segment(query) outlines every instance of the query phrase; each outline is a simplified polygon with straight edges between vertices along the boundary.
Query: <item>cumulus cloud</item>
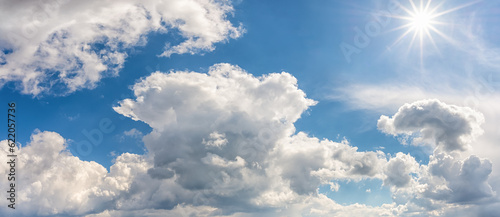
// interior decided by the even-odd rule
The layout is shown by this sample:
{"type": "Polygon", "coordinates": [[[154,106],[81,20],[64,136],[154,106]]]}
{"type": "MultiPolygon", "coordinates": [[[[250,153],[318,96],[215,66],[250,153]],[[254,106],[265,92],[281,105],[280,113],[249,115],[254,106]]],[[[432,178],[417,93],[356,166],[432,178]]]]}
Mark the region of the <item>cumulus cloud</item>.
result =
{"type": "Polygon", "coordinates": [[[23,93],[36,95],[48,92],[61,94],[70,93],[82,88],[93,88],[102,77],[117,76],[127,57],[126,50],[134,46],[145,45],[148,34],[154,32],[179,34],[182,40],[176,44],[168,42],[161,56],[169,56],[173,54],[196,53],[200,51],[210,51],[214,49],[214,44],[232,38],[238,38],[244,31],[241,26],[235,27],[226,17],[234,10],[228,1],[193,0],[155,1],[122,0],[118,1],[87,1],[83,2],[62,0],[32,1],[0,1],[0,18],[3,22],[0,26],[0,86],[10,81],[19,82],[23,93]]]}
{"type": "MultiPolygon", "coordinates": [[[[18,155],[16,167],[19,172],[16,179],[17,191],[18,209],[14,210],[16,216],[42,216],[68,214],[73,215],[80,215],[93,211],[104,210],[110,201],[117,197],[121,191],[126,191],[130,189],[132,181],[137,173],[148,166],[141,157],[133,154],[124,154],[116,159],[110,173],[102,166],[95,162],[82,161],[73,155],[66,149],[66,140],[56,133],[35,131],[29,143],[21,149],[17,149],[18,155]]],[[[6,206],[7,201],[2,199],[1,212],[15,214],[6,206]]],[[[1,161],[7,162],[7,153],[2,149],[1,161]]],[[[9,169],[7,164],[2,164],[0,170],[5,172],[9,169]]],[[[7,179],[1,179],[2,186],[7,186],[7,179]]],[[[7,147],[5,140],[0,143],[7,147]]]]}
{"type": "Polygon", "coordinates": [[[445,200],[456,203],[467,203],[476,202],[484,198],[488,198],[494,195],[492,189],[487,180],[492,170],[492,165],[490,161],[486,159],[481,159],[473,155],[462,161],[461,160],[457,160],[453,157],[445,154],[438,154],[431,157],[429,165],[429,172],[433,175],[433,179],[429,180],[429,184],[426,193],[430,197],[445,200]]]}
{"type": "Polygon", "coordinates": [[[237,67],[226,64],[212,66],[208,74],[189,72],[155,73],[145,78],[133,87],[136,99],[128,99],[121,101],[119,106],[114,108],[117,112],[150,125],[153,129],[152,133],[144,137],[145,145],[154,158],[154,167],[150,172],[163,171],[167,168],[175,173],[175,181],[184,188],[190,190],[201,190],[213,200],[208,203],[220,203],[225,200],[242,203],[241,199],[236,200],[235,196],[250,198],[256,193],[251,189],[259,189],[265,186],[267,157],[279,139],[293,133],[293,124],[300,116],[302,112],[315,102],[306,98],[304,92],[297,89],[296,79],[287,73],[277,73],[257,78],[237,67]],[[220,166],[226,164],[232,166],[220,166]]]}
{"type": "Polygon", "coordinates": [[[420,134],[413,140],[416,143],[422,143],[432,144],[446,151],[463,151],[467,150],[472,140],[483,132],[480,126],[484,121],[484,115],[467,107],[461,107],[452,105],[448,105],[437,100],[423,100],[402,106],[393,117],[381,116],[377,125],[382,132],[393,135],[404,134],[410,135],[416,133],[420,134]]]}
{"type": "Polygon", "coordinates": [[[259,182],[278,173],[282,176],[276,178],[287,183],[296,194],[314,194],[319,184],[326,183],[331,179],[373,177],[378,174],[385,159],[383,155],[373,152],[360,152],[346,143],[337,143],[326,140],[320,141],[303,133],[292,135],[295,131],[293,124],[308,107],[316,103],[312,100],[305,98],[305,94],[297,88],[296,79],[287,73],[275,73],[256,78],[238,67],[226,64],[219,64],[210,68],[208,74],[189,72],[154,73],[136,84],[133,88],[136,99],[124,99],[115,109],[118,113],[149,124],[153,128],[153,132],[145,137],[146,148],[155,156],[155,169],[171,168],[178,177],[177,182],[186,189],[212,189],[220,186],[220,180],[229,182],[223,187],[233,186],[232,191],[226,191],[228,196],[234,195],[242,186],[236,183],[248,183],[245,194],[249,194],[249,189],[260,191],[264,190],[259,182]],[[256,177],[254,183],[244,179],[252,176],[256,177]]]}
{"type": "MultiPolygon", "coordinates": [[[[474,156],[461,157],[462,152],[440,150],[443,142],[456,141],[440,135],[451,125],[439,123],[440,117],[459,119],[456,123],[471,127],[480,115],[469,110],[440,103],[432,100],[405,105],[391,118],[386,117],[382,129],[395,134],[417,132],[427,128],[432,138],[440,141],[428,165],[421,165],[409,154],[398,153],[393,156],[382,152],[362,152],[344,140],[339,142],[317,138],[295,130],[294,124],[305,110],[316,103],[297,87],[297,80],[287,72],[275,73],[256,77],[233,65],[217,64],[210,68],[208,74],[186,71],[156,72],[140,80],[133,86],[134,98],[122,100],[113,108],[119,113],[138,121],[146,122],[153,130],[143,138],[147,152],[143,155],[125,153],[117,157],[109,171],[95,162],[82,161],[68,152],[65,146],[66,140],[54,132],[35,132],[29,144],[19,150],[20,185],[25,187],[19,189],[19,204],[30,208],[22,209],[22,215],[29,216],[71,215],[104,216],[363,216],[439,215],[451,212],[456,205],[465,204],[472,209],[494,201],[496,193],[488,181],[492,166],[490,161],[474,156]],[[357,182],[364,179],[378,179],[391,189],[394,203],[374,207],[360,204],[341,205],[317,191],[320,185],[330,185],[333,190],[342,189],[336,182],[342,180],[357,182]],[[419,124],[395,124],[410,118],[419,124]],[[419,105],[420,113],[412,115],[412,105],[419,105]],[[425,111],[438,112],[434,116],[425,111]]],[[[454,136],[472,135],[476,131],[457,126],[462,133],[454,136]]],[[[4,205],[0,210],[2,214],[10,212],[4,205]]],[[[1,169],[5,171],[8,165],[3,165],[1,169]]],[[[0,161],[5,157],[5,153],[0,156],[0,161]]]]}
{"type": "MultiPolygon", "coordinates": [[[[489,76],[480,74],[480,70],[474,70],[474,73],[467,79],[460,78],[452,83],[461,82],[457,89],[452,88],[448,85],[442,85],[442,79],[432,79],[440,84],[428,84],[421,87],[415,86],[415,82],[399,84],[390,83],[386,83],[382,85],[370,85],[366,84],[348,85],[329,98],[343,101],[354,109],[364,109],[385,114],[394,114],[400,106],[406,103],[419,101],[423,99],[439,99],[447,104],[473,108],[483,114],[485,118],[485,122],[481,126],[485,132],[479,137],[471,150],[475,155],[485,157],[492,161],[494,165],[500,164],[500,146],[497,145],[500,138],[500,130],[497,123],[500,122],[500,116],[498,112],[500,109],[500,94],[494,91],[497,84],[492,76],[493,72],[489,76]]],[[[494,168],[492,173],[495,177],[500,175],[500,170],[494,168]]]]}
{"type": "Polygon", "coordinates": [[[410,215],[451,216],[451,213],[456,213],[456,209],[461,209],[460,213],[470,213],[475,216],[479,213],[478,209],[482,207],[489,207],[498,200],[495,192],[488,181],[491,171],[491,162],[486,159],[481,159],[474,155],[470,156],[463,160],[457,159],[458,156],[454,157],[445,153],[440,153],[430,156],[430,161],[428,165],[422,165],[420,169],[415,170],[415,177],[397,178],[402,182],[387,182],[394,186],[391,188],[393,200],[397,205],[405,209],[404,213],[410,215]],[[404,186],[398,183],[406,183],[404,186]]]}
{"type": "Polygon", "coordinates": [[[482,114],[469,108],[448,105],[437,100],[423,100],[403,105],[393,117],[381,116],[378,122],[378,128],[385,133],[393,135],[409,135],[419,133],[413,141],[429,143],[435,146],[434,153],[430,155],[428,165],[418,165],[413,157],[399,153],[386,164],[384,184],[392,186],[393,198],[397,204],[405,204],[408,213],[428,213],[434,215],[438,213],[444,214],[457,204],[480,204],[485,207],[495,199],[495,194],[488,180],[492,170],[492,163],[486,159],[481,159],[474,155],[466,156],[464,151],[475,142],[476,137],[482,133],[480,126],[484,121],[482,114]]]}

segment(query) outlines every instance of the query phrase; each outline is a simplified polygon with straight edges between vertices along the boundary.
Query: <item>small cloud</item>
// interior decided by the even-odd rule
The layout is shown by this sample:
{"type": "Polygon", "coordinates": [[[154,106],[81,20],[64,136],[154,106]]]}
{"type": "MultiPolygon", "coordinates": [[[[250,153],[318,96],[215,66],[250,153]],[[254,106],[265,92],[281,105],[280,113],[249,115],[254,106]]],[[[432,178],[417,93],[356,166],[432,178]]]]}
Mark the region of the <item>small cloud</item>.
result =
{"type": "Polygon", "coordinates": [[[339,184],[334,182],[330,182],[329,184],[330,186],[330,190],[333,192],[335,192],[339,190],[340,186],[339,184]]]}
{"type": "Polygon", "coordinates": [[[139,138],[143,137],[143,133],[135,128],[131,128],[133,129],[124,132],[124,135],[130,137],[138,139],[139,138]]]}
{"type": "Polygon", "coordinates": [[[75,116],[65,115],[66,117],[69,121],[73,121],[79,118],[80,116],[79,112],[78,114],[74,115],[75,116]]]}
{"type": "Polygon", "coordinates": [[[371,193],[371,189],[366,189],[367,194],[368,193],[371,193]]]}
{"type": "Polygon", "coordinates": [[[135,139],[141,139],[144,135],[143,133],[135,128],[133,128],[127,131],[124,131],[119,138],[120,142],[126,141],[125,140],[130,138],[135,139]]]}

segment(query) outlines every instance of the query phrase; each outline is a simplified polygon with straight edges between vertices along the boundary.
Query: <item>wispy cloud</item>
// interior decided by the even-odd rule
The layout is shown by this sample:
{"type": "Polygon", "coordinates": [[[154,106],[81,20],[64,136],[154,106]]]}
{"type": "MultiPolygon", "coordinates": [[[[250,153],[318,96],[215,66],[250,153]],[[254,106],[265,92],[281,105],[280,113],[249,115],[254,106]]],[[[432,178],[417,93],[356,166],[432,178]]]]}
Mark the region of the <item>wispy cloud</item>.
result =
{"type": "Polygon", "coordinates": [[[133,128],[127,131],[124,131],[123,135],[124,134],[126,136],[137,139],[143,137],[143,133],[135,128],[133,128]]]}

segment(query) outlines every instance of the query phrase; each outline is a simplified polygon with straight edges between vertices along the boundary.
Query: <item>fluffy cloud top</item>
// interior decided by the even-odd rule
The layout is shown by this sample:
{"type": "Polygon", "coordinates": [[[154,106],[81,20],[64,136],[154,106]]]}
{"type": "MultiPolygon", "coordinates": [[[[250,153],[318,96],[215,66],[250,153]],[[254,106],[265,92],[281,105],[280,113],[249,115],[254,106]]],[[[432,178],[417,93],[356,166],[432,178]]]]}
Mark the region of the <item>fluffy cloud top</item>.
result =
{"type": "Polygon", "coordinates": [[[229,38],[237,38],[243,33],[244,29],[232,25],[225,17],[233,10],[228,1],[198,0],[141,1],[135,0],[103,1],[77,1],[59,0],[39,1],[31,0],[29,1],[0,1],[0,57],[0,86],[10,81],[21,82],[23,93],[35,95],[49,91],[54,88],[63,93],[70,93],[82,88],[93,88],[102,77],[117,75],[127,56],[126,49],[139,45],[144,45],[150,32],[165,33],[169,31],[176,32],[184,39],[179,43],[166,46],[162,56],[168,56],[172,54],[195,53],[203,50],[210,51],[214,49],[214,43],[225,41],[229,38]]]}

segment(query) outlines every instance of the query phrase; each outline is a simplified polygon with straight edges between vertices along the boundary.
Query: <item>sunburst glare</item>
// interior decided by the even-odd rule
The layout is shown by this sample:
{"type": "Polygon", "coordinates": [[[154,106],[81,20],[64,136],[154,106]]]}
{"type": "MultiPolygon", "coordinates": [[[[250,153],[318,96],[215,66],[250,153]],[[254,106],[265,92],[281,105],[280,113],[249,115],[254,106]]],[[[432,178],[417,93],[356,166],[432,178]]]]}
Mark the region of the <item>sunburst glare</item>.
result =
{"type": "Polygon", "coordinates": [[[437,51],[439,50],[434,39],[435,35],[437,35],[448,41],[452,41],[453,40],[438,28],[447,24],[444,22],[439,20],[442,16],[479,2],[475,1],[446,10],[443,10],[444,1],[438,4],[433,4],[432,0],[421,0],[417,3],[413,0],[409,0],[409,5],[408,7],[403,4],[398,5],[403,9],[406,14],[402,16],[392,16],[395,18],[406,21],[404,24],[394,29],[395,30],[405,29],[406,31],[392,44],[394,45],[400,42],[407,37],[412,37],[408,48],[411,49],[414,45],[416,40],[420,41],[418,46],[420,53],[421,61],[423,61],[424,45],[424,40],[429,40],[437,51]]]}

